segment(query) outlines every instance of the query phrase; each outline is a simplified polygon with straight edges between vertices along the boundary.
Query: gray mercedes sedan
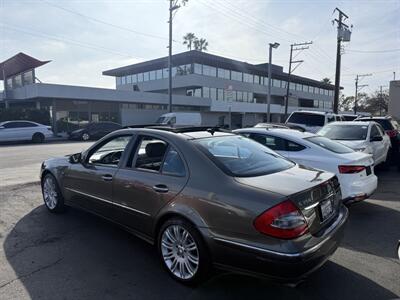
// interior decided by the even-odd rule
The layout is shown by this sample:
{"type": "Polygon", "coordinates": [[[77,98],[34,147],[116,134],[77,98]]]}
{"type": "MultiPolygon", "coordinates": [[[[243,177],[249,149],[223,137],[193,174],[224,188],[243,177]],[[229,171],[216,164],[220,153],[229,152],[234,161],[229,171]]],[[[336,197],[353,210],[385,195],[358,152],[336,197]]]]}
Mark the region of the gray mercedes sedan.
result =
{"type": "Polygon", "coordinates": [[[280,281],[296,283],[318,268],[335,252],[341,239],[349,211],[341,203],[340,185],[334,174],[297,165],[262,145],[247,138],[215,128],[177,128],[151,127],[122,129],[107,135],[84,152],[45,161],[41,167],[41,180],[44,202],[49,211],[55,213],[63,212],[68,205],[83,209],[119,224],[137,236],[156,246],[163,266],[173,278],[183,283],[194,284],[209,277],[213,267],[238,272],[269,277],[280,281]]]}

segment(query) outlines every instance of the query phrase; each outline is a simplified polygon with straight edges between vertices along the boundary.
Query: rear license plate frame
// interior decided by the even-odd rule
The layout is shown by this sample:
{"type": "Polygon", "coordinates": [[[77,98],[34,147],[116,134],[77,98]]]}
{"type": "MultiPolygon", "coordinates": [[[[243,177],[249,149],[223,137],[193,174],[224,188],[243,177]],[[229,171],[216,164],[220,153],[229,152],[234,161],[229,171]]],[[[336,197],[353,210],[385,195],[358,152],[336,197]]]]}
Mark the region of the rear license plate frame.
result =
{"type": "Polygon", "coordinates": [[[332,199],[328,199],[321,201],[321,202],[319,206],[320,207],[321,221],[323,222],[330,218],[332,215],[334,211],[333,204],[331,200],[332,199]]]}

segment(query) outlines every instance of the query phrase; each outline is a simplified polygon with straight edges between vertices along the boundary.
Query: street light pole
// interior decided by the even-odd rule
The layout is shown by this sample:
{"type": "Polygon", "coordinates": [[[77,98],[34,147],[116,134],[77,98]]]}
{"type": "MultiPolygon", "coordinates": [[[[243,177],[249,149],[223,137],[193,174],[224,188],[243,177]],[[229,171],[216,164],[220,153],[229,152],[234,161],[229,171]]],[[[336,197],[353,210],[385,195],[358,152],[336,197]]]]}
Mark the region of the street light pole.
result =
{"type": "Polygon", "coordinates": [[[276,42],[272,44],[271,42],[269,45],[269,54],[268,73],[268,85],[267,104],[267,122],[271,122],[271,115],[270,111],[271,101],[271,95],[272,77],[271,67],[272,61],[272,50],[273,48],[277,49],[278,48],[280,44],[276,42]]]}

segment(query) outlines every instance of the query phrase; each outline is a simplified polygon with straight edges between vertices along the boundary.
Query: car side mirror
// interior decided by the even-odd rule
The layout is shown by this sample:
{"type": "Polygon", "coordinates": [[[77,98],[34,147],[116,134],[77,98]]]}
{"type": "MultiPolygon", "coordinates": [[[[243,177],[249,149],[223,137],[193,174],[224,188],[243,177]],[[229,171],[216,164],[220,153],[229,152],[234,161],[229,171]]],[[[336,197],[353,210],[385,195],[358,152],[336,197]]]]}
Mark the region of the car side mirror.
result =
{"type": "Polygon", "coordinates": [[[75,153],[77,154],[72,154],[69,158],[70,163],[77,164],[77,163],[81,163],[83,161],[82,156],[82,154],[80,153],[75,153]]]}
{"type": "Polygon", "coordinates": [[[381,136],[374,136],[370,138],[370,141],[373,142],[378,142],[383,140],[383,137],[381,136]]]}

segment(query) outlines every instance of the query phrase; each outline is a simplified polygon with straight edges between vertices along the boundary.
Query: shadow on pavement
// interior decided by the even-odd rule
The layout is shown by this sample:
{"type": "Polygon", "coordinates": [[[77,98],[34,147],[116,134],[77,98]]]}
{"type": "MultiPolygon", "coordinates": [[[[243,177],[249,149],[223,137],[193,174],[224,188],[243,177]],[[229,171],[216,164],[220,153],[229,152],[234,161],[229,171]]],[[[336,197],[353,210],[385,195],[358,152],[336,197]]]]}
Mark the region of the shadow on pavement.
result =
{"type": "Polygon", "coordinates": [[[397,245],[400,238],[400,212],[368,201],[357,203],[349,207],[350,215],[346,229],[345,237],[341,245],[342,247],[379,256],[383,256],[397,259],[397,245]],[[377,226],[378,223],[382,226],[377,226]]]}
{"type": "MultiPolygon", "coordinates": [[[[296,288],[292,288],[275,284],[265,280],[227,273],[219,274],[197,288],[188,288],[177,283],[162,269],[154,248],[113,225],[89,214],[73,209],[62,215],[49,214],[41,205],[22,218],[14,227],[5,240],[4,247],[6,258],[32,299],[187,299],[256,298],[285,299],[289,298],[300,299],[383,299],[397,298],[394,294],[376,283],[333,262],[328,262],[322,269],[311,276],[308,281],[296,288]]],[[[0,283],[0,289],[12,283],[12,277],[9,283],[0,283]]]]}

